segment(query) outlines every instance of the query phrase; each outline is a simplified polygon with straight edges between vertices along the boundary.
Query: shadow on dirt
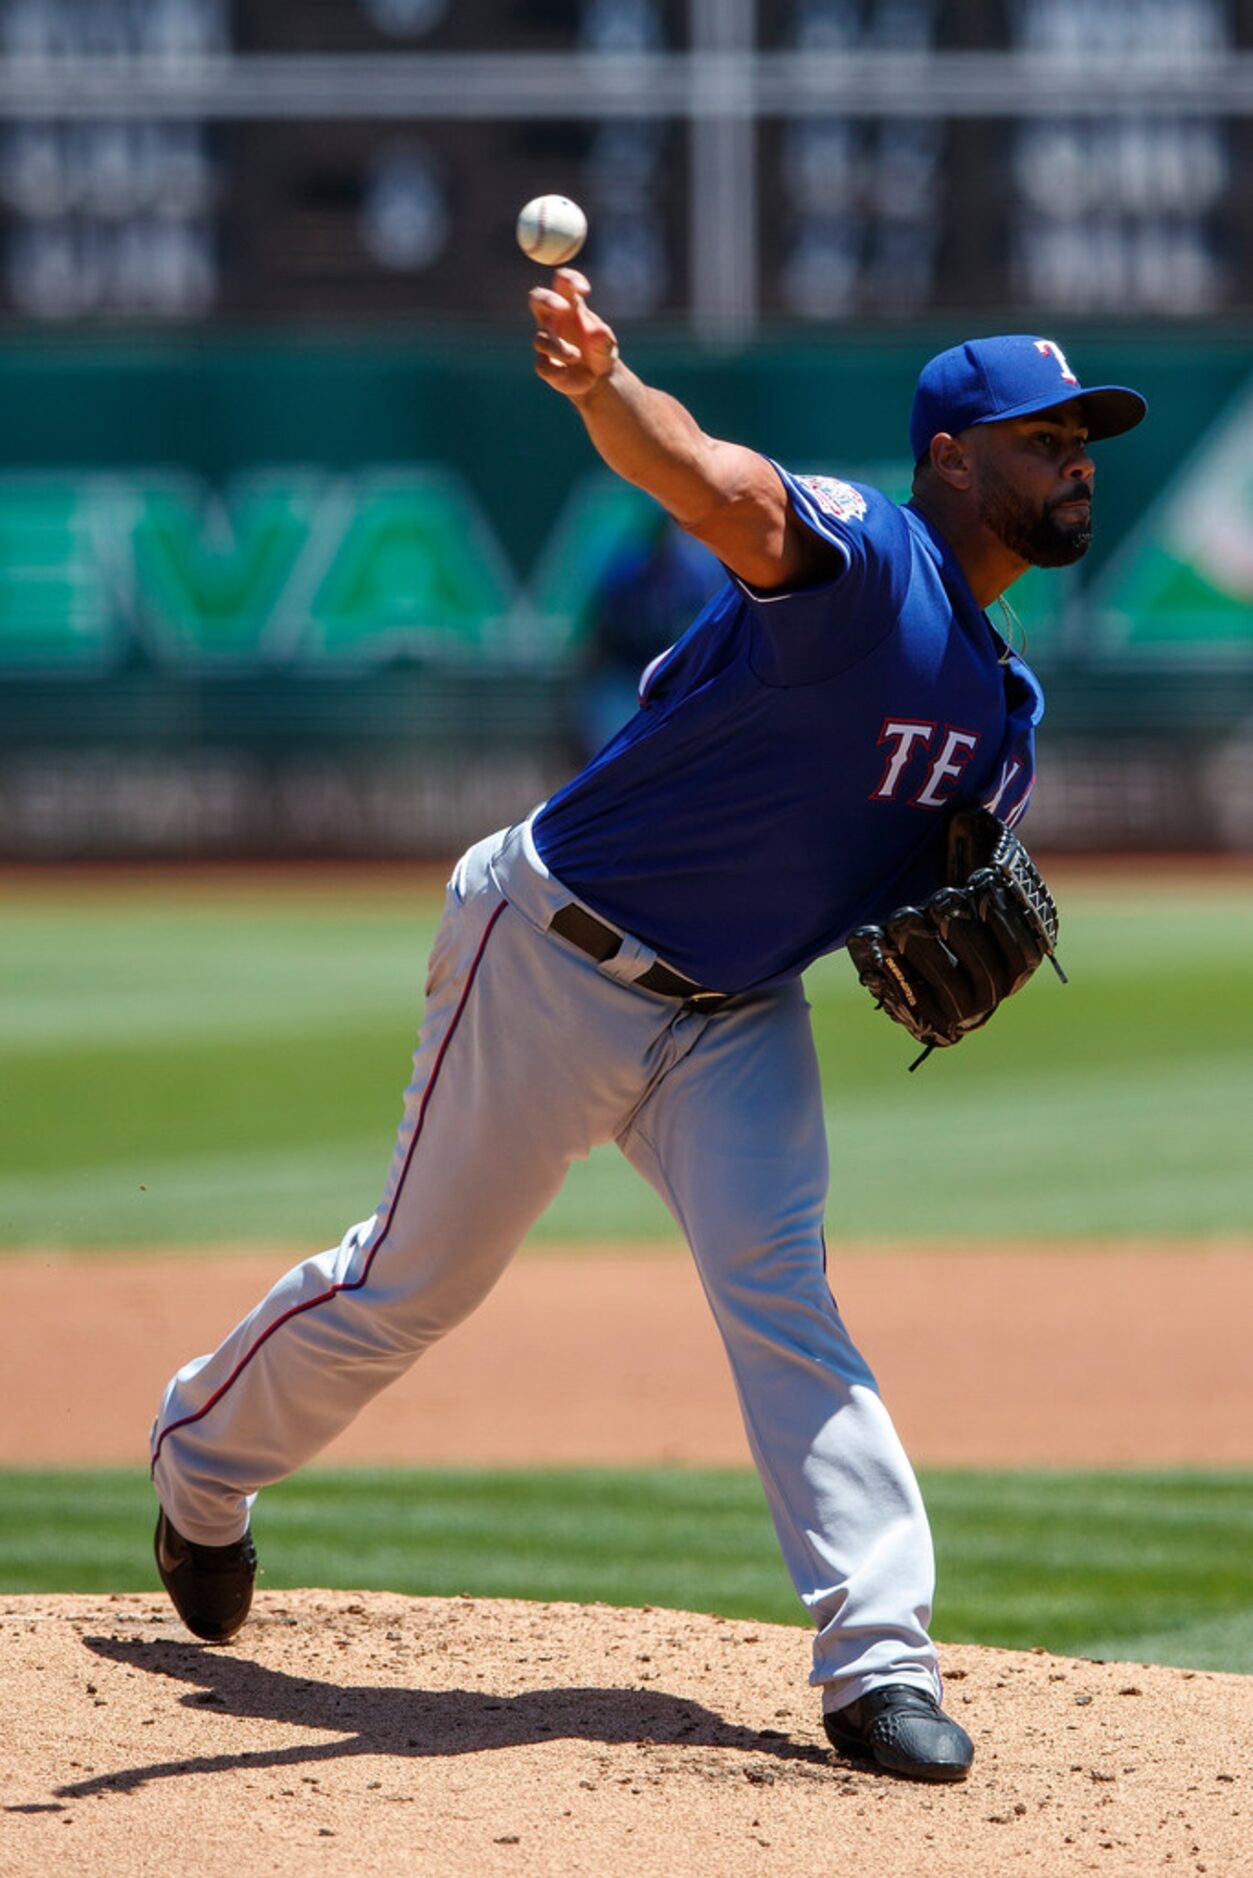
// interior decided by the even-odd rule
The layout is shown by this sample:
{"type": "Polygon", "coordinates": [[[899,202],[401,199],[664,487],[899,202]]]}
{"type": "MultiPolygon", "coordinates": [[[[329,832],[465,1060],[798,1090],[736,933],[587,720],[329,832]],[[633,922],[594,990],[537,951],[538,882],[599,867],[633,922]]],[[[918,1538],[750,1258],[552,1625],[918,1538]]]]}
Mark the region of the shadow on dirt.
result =
{"type": "Polygon", "coordinates": [[[510,1697],[477,1690],[426,1691],[416,1687],[376,1687],[336,1683],[282,1673],[208,1645],[90,1635],[82,1641],[97,1657],[190,1685],[182,1704],[203,1707],[227,1719],[247,1718],[329,1732],[335,1739],[265,1750],[158,1761],[63,1785],[54,1790],[60,1799],[134,1790],[151,1781],[194,1774],[324,1764],[358,1755],[453,1756],[564,1738],[615,1744],[636,1743],[729,1749],[830,1770],[833,1756],[824,1748],[792,1741],[780,1731],[739,1728],[700,1704],[664,1693],[619,1687],[550,1687],[510,1697]]]}

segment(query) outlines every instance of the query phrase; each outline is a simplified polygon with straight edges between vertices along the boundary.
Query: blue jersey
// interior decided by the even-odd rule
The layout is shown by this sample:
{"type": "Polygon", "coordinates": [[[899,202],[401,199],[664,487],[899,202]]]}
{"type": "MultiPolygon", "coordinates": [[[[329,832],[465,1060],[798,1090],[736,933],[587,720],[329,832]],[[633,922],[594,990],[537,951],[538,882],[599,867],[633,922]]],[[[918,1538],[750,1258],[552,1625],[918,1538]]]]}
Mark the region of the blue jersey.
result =
{"type": "Polygon", "coordinates": [[[639,711],[581,773],[542,808],[534,827],[535,846],[550,871],[595,912],[649,944],[661,958],[706,987],[733,993],[795,977],[816,957],[843,944],[852,928],[924,897],[942,883],[946,824],[956,802],[982,801],[1011,824],[1024,813],[1034,777],[1034,730],[1044,706],[1036,677],[1007,647],[975,600],[949,546],[921,515],[869,487],[780,471],[796,516],[841,553],[843,566],[822,585],[760,594],[735,579],[721,589],[682,638],[644,673],[639,711]]]}

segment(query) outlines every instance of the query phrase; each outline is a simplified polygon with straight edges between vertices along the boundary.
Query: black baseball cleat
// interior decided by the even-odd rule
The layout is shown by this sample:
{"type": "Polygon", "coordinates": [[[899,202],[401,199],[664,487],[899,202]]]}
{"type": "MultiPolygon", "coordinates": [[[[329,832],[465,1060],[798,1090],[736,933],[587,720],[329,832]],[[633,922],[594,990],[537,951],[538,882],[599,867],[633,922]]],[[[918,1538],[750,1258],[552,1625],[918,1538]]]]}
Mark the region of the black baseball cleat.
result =
{"type": "Polygon", "coordinates": [[[183,1623],[197,1636],[209,1642],[224,1643],[232,1639],[243,1625],[250,1611],[257,1564],[257,1554],[249,1530],[240,1540],[225,1546],[197,1545],[183,1538],[161,1509],[154,1538],[154,1550],[158,1573],[183,1623]]]}
{"type": "Polygon", "coordinates": [[[897,1683],[876,1687],[851,1705],[823,1717],[825,1732],[833,1747],[847,1758],[873,1762],[879,1768],[905,1778],[936,1782],[963,1780],[973,1762],[974,1746],[966,1732],[942,1711],[934,1697],[916,1686],[897,1683]]]}

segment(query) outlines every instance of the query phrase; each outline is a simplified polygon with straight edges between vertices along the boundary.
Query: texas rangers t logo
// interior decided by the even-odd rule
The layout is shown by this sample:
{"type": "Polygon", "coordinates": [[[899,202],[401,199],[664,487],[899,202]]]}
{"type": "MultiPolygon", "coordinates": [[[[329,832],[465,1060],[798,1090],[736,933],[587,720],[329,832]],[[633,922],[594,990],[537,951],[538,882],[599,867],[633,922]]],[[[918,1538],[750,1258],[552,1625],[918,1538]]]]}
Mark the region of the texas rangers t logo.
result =
{"type": "Polygon", "coordinates": [[[1036,350],[1046,357],[1052,357],[1058,366],[1062,379],[1069,384],[1077,385],[1079,381],[1071,369],[1063,351],[1057,343],[1050,339],[1035,339],[1034,344],[1036,350]]]}

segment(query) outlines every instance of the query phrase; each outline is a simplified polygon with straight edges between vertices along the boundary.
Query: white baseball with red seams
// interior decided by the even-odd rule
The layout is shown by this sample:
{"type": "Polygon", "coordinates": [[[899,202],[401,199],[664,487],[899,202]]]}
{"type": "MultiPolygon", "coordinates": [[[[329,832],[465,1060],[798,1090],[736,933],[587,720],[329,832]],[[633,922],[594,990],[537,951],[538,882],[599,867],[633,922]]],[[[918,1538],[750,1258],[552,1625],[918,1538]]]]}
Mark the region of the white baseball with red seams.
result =
{"type": "Polygon", "coordinates": [[[574,258],[583,246],[588,230],[587,218],[577,203],[562,195],[550,194],[531,199],[520,211],[516,226],[517,241],[524,254],[541,265],[558,266],[574,258]]]}

